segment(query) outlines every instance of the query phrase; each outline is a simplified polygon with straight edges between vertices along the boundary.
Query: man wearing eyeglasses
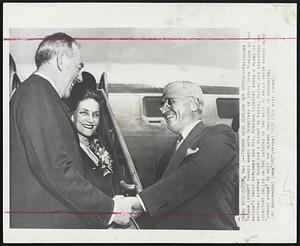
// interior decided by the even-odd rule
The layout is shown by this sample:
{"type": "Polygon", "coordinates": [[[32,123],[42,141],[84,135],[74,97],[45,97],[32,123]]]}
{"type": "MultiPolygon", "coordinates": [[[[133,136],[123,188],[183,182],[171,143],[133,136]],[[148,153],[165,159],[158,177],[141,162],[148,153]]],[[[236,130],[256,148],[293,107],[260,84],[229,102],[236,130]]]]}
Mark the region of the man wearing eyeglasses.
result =
{"type": "Polygon", "coordinates": [[[161,110],[170,130],[178,134],[178,138],[171,148],[162,155],[159,164],[159,180],[154,184],[138,194],[136,198],[130,198],[133,210],[147,212],[155,222],[157,229],[191,229],[214,230],[238,230],[234,217],[238,212],[238,157],[236,136],[232,129],[226,125],[206,126],[202,119],[203,103],[203,94],[201,88],[195,83],[183,81],[177,81],[167,85],[163,91],[161,110]]]}

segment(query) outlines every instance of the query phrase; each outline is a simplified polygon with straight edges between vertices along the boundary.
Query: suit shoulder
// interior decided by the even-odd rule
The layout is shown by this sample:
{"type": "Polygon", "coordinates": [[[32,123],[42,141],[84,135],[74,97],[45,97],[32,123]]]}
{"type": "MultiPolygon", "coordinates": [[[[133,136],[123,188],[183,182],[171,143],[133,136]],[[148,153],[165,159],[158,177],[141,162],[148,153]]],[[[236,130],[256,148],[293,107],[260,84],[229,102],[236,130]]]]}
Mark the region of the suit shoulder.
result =
{"type": "Polygon", "coordinates": [[[24,87],[28,88],[28,90],[45,90],[45,88],[51,88],[48,86],[51,86],[49,82],[45,79],[39,76],[33,74],[27,79],[22,83],[24,83],[24,87]]]}
{"type": "Polygon", "coordinates": [[[33,74],[23,82],[21,84],[16,90],[14,94],[11,99],[11,102],[20,102],[22,101],[27,102],[41,100],[46,100],[47,97],[51,97],[52,92],[53,90],[51,84],[44,79],[36,75],[33,74]]]}
{"type": "Polygon", "coordinates": [[[218,145],[220,146],[225,144],[226,146],[230,145],[231,146],[235,146],[232,144],[236,144],[234,145],[238,146],[238,139],[237,135],[228,125],[222,124],[217,124],[219,125],[210,126],[205,128],[206,132],[203,135],[203,142],[209,142],[214,145],[218,145]]]}
{"type": "Polygon", "coordinates": [[[206,129],[206,133],[205,135],[211,139],[219,139],[217,140],[224,139],[235,139],[235,133],[232,129],[232,128],[227,125],[223,124],[218,124],[216,125],[207,127],[206,129]]]}
{"type": "Polygon", "coordinates": [[[213,126],[207,127],[209,132],[212,133],[233,133],[233,132],[232,128],[227,125],[223,124],[218,124],[213,126]]]}

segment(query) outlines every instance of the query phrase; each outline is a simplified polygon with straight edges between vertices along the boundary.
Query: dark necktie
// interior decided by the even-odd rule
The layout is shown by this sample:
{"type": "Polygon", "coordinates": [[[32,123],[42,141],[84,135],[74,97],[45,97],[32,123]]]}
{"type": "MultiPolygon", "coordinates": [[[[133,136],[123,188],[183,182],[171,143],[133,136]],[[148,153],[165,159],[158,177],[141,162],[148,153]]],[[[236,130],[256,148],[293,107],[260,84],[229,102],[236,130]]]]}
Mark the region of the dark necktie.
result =
{"type": "Polygon", "coordinates": [[[176,150],[175,151],[178,149],[183,139],[183,137],[180,133],[177,137],[176,146],[176,150]]]}

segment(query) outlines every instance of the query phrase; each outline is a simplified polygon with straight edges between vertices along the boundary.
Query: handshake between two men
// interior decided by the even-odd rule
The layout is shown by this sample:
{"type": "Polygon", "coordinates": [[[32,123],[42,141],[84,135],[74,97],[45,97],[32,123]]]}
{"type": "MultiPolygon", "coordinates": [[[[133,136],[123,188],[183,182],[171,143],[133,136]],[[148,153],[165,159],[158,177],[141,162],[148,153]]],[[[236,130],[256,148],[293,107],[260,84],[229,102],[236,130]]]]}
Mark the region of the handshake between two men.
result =
{"type": "Polygon", "coordinates": [[[125,197],[122,195],[118,195],[113,198],[114,202],[114,208],[110,222],[111,223],[113,222],[119,225],[126,227],[130,226],[131,222],[131,218],[135,218],[143,214],[143,209],[137,197],[125,197]]]}
{"type": "Polygon", "coordinates": [[[228,125],[207,126],[202,122],[203,100],[203,92],[198,84],[187,81],[177,81],[169,83],[164,87],[160,108],[169,129],[181,137],[162,153],[156,165],[158,180],[134,197],[114,197],[114,206],[110,197],[113,192],[111,187],[104,193],[101,188],[112,186],[110,177],[104,180],[102,174],[98,176],[93,170],[99,161],[89,148],[89,137],[96,134],[100,119],[99,106],[100,99],[94,93],[88,92],[74,100],[71,113],[60,99],[71,97],[75,79],[82,81],[81,70],[83,66],[79,44],[66,33],[56,33],[45,38],[39,45],[35,55],[36,70],[12,95],[10,101],[10,208],[10,228],[86,228],[84,221],[71,213],[66,215],[47,213],[51,211],[63,211],[67,208],[75,208],[79,211],[113,211],[111,216],[92,216],[91,223],[99,228],[105,228],[113,222],[125,227],[130,225],[130,219],[139,216],[145,211],[154,219],[155,229],[234,229],[238,229],[233,215],[238,214],[239,165],[238,156],[238,137],[228,125]],[[32,216],[28,211],[43,211],[48,212],[38,216],[32,216]],[[169,216],[159,216],[167,211],[169,216]],[[77,137],[74,131],[78,124],[77,137]],[[83,115],[78,112],[90,112],[83,115]],[[28,195],[28,190],[34,191],[28,195]],[[87,110],[87,106],[92,108],[87,110]],[[80,140],[80,150],[78,144],[80,140]]]}

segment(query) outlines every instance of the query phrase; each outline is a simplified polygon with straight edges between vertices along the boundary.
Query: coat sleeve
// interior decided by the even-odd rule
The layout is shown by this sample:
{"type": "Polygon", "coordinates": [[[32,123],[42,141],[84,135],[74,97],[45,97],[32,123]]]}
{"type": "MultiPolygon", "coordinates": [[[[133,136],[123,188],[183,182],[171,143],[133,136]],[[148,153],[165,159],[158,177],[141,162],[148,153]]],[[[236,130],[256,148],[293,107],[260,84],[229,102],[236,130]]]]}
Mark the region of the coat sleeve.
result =
{"type": "MultiPolygon", "coordinates": [[[[113,200],[95,187],[74,167],[75,162],[79,162],[82,160],[75,159],[66,147],[71,142],[62,136],[61,124],[68,119],[59,116],[63,114],[56,108],[60,106],[55,104],[48,94],[36,91],[33,97],[27,96],[26,98],[22,97],[17,105],[20,109],[15,111],[15,117],[17,121],[30,168],[33,174],[41,185],[57,199],[73,212],[89,224],[94,224],[103,226],[107,226],[113,210],[114,204],[113,200]]],[[[75,163],[79,166],[83,163],[75,163]]]]}
{"type": "Polygon", "coordinates": [[[229,128],[228,128],[221,125],[214,128],[216,129],[208,134],[198,145],[199,151],[184,158],[182,163],[179,168],[153,185],[149,187],[140,193],[139,194],[145,205],[147,212],[149,212],[152,217],[162,213],[170,211],[183,203],[206,187],[207,184],[227,166],[231,164],[236,159],[237,155],[235,144],[235,137],[233,131],[229,128]]]}

